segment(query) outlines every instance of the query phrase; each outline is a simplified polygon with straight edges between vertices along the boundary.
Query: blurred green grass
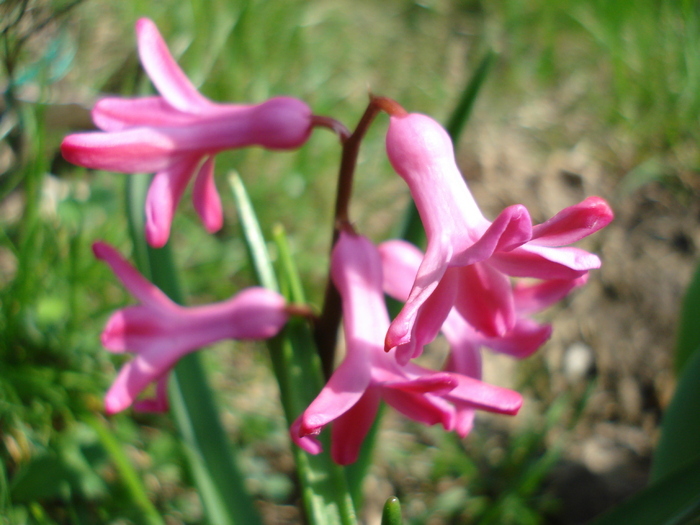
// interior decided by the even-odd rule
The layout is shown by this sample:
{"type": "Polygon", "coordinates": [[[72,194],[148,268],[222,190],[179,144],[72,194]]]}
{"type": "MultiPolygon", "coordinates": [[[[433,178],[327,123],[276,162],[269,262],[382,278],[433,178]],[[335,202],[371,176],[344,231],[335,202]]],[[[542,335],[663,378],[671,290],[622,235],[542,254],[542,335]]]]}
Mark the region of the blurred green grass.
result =
{"type": "MultiPolygon", "coordinates": [[[[476,0],[292,1],[257,0],[241,1],[81,2],[57,19],[50,16],[72,4],[66,1],[32,1],[20,24],[11,25],[23,2],[5,0],[0,4],[4,69],[0,78],[5,93],[0,131],[0,224],[0,455],[4,469],[0,486],[0,523],[89,523],[118,517],[138,523],[137,506],[87,420],[101,409],[101,397],[121,361],[100,349],[99,334],[109,312],[132,301],[105,266],[93,260],[89,244],[101,238],[130,253],[123,201],[124,175],[88,171],[64,164],[57,153],[62,135],[75,130],[79,115],[59,111],[69,102],[89,107],[101,93],[135,94],[149,88],[135,56],[134,21],[143,15],[154,19],[186,73],[213,100],[251,102],[282,94],[306,99],[316,113],[332,115],[352,128],[365,108],[368,91],[397,99],[409,110],[428,113],[444,121],[457,98],[467,75],[488,48],[500,54],[475,110],[481,119],[507,119],[515,109],[549,96],[560,118],[546,130],[548,140],[573,143],[586,136],[620,176],[653,159],[665,177],[669,171],[686,185],[697,188],[700,87],[700,14],[693,1],[575,1],[515,0],[491,3],[476,0]],[[21,479],[48,462],[58,474],[43,492],[21,492],[21,479]],[[566,121],[584,121],[572,134],[566,121]]],[[[172,229],[174,250],[193,303],[222,300],[252,281],[223,175],[234,168],[243,176],[263,224],[284,223],[314,304],[319,305],[324,284],[339,148],[336,137],[321,130],[298,152],[272,153],[254,149],[217,155],[217,178],[226,210],[226,226],[217,236],[206,236],[185,197],[172,229]]],[[[172,438],[167,417],[138,416],[139,428],[130,415],[111,418],[110,427],[134,460],[143,448],[148,459],[134,467],[147,478],[146,487],[162,514],[194,523],[201,510],[187,487],[188,475],[172,438]]],[[[391,231],[408,196],[398,178],[392,175],[382,149],[386,121],[380,117],[364,142],[358,167],[353,212],[359,229],[379,241],[391,231]]],[[[275,423],[267,425],[246,413],[256,400],[237,405],[229,401],[225,419],[234,438],[254,448],[261,441],[281,455],[279,409],[267,407],[275,423]]],[[[265,369],[261,348],[227,345],[207,354],[212,370],[230,362],[234,350],[244,353],[248,365],[265,369]]],[[[285,503],[294,495],[269,465],[252,466],[262,488],[270,478],[278,488],[260,496],[285,503]]],[[[234,375],[217,380],[222,387],[252,378],[226,367],[234,375]]],[[[254,379],[274,388],[264,371],[254,379]]]]}

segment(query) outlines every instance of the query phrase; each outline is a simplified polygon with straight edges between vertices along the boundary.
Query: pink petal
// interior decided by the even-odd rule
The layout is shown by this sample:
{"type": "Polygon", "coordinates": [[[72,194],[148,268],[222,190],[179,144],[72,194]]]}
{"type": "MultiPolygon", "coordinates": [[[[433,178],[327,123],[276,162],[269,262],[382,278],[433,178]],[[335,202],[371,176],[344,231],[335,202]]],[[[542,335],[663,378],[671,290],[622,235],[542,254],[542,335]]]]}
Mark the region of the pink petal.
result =
{"type": "Polygon", "coordinates": [[[102,130],[110,132],[120,131],[133,127],[167,127],[190,124],[194,122],[196,117],[182,113],[174,109],[160,96],[136,98],[122,98],[110,97],[99,100],[92,110],[92,119],[96,126],[102,130]]]}
{"type": "Polygon", "coordinates": [[[149,244],[156,248],[162,247],[168,242],[173,215],[185,189],[199,160],[196,156],[182,159],[168,169],[158,172],[154,177],[149,188],[146,199],[146,237],[149,244]]]}
{"type": "Polygon", "coordinates": [[[385,349],[387,350],[410,342],[416,318],[421,307],[435,290],[447,269],[447,263],[452,255],[452,248],[450,244],[437,239],[436,242],[430,243],[426,254],[421,264],[411,293],[402,310],[392,322],[386,334],[385,343],[385,349]]]}
{"type": "Polygon", "coordinates": [[[318,440],[311,435],[306,435],[302,436],[300,433],[301,423],[301,416],[296,419],[290,427],[290,437],[295,444],[307,452],[314,455],[321,453],[323,448],[319,440],[318,440]]]}
{"type": "Polygon", "coordinates": [[[608,203],[600,197],[592,196],[578,204],[564,209],[547,221],[534,227],[532,238],[535,244],[543,246],[564,246],[577,241],[607,226],[613,220],[613,213],[608,203]]]}
{"type": "Polygon", "coordinates": [[[202,165],[195,180],[193,192],[193,203],[195,209],[209,233],[213,233],[219,230],[223,225],[223,214],[221,200],[217,189],[214,182],[214,157],[209,157],[202,165]]]}
{"type": "Polygon", "coordinates": [[[135,305],[116,311],[109,319],[101,335],[101,341],[104,347],[110,351],[116,353],[132,351],[137,352],[145,351],[155,347],[165,338],[164,333],[166,334],[176,327],[177,315],[170,315],[162,309],[156,309],[142,305],[135,305]]]}
{"type": "Polygon", "coordinates": [[[458,386],[445,397],[454,401],[466,403],[472,407],[492,412],[513,415],[517,413],[522,404],[522,396],[517,392],[486,383],[463,375],[455,374],[455,376],[458,381],[458,386]]]}
{"type": "Polygon", "coordinates": [[[369,365],[367,361],[366,354],[357,352],[349,349],[346,357],[341,364],[334,372],[326,385],[301,416],[301,424],[299,430],[300,436],[318,433],[322,427],[344,414],[356,404],[364,394],[370,383],[369,365]]]}
{"type": "Polygon", "coordinates": [[[301,146],[307,141],[312,130],[311,110],[307,104],[295,98],[289,97],[275,97],[251,108],[249,123],[250,144],[256,144],[269,149],[293,149],[301,146]]]}
{"type": "Polygon", "coordinates": [[[380,244],[378,248],[382,261],[383,277],[383,290],[390,296],[399,301],[405,301],[409,296],[423,257],[422,251],[408,242],[400,240],[391,240],[380,244]]]}
{"type": "Polygon", "coordinates": [[[69,162],[88,168],[127,173],[147,173],[166,169],[172,162],[171,158],[177,149],[177,145],[172,138],[154,128],[141,127],[114,132],[92,132],[71,134],[64,138],[61,147],[62,156],[69,162]]]}
{"type": "Polygon", "coordinates": [[[432,393],[440,395],[445,394],[456,387],[457,383],[451,374],[445,373],[435,372],[427,375],[422,375],[416,378],[406,379],[399,381],[393,381],[383,382],[382,386],[399,390],[409,393],[432,393]]]}
{"type": "Polygon", "coordinates": [[[496,250],[510,250],[527,242],[531,235],[531,218],[526,208],[521,205],[513,205],[503,210],[496,219],[481,236],[477,241],[463,250],[454,254],[451,264],[455,266],[465,266],[488,259],[496,250]]]}
{"type": "Polygon", "coordinates": [[[108,414],[115,414],[131,406],[139,395],[144,391],[149,384],[156,381],[173,367],[179,357],[165,352],[153,352],[146,355],[141,354],[136,356],[124,365],[105,396],[105,409],[108,414]]]}
{"type": "Polygon", "coordinates": [[[396,172],[407,182],[424,226],[430,243],[442,236],[451,240],[467,239],[469,246],[488,225],[467,187],[456,165],[452,143],[448,133],[434,120],[422,114],[410,114],[406,116],[391,116],[386,139],[386,148],[389,159],[396,172]]]}
{"type": "Polygon", "coordinates": [[[336,463],[342,465],[349,465],[357,460],[364,439],[371,428],[377,413],[380,401],[377,389],[370,388],[359,400],[355,405],[333,422],[331,440],[331,456],[336,463]]]}
{"type": "Polygon", "coordinates": [[[466,437],[471,431],[473,427],[476,411],[470,407],[458,406],[456,412],[454,431],[462,439],[466,437]]]}
{"type": "Polygon", "coordinates": [[[538,246],[530,243],[508,252],[496,252],[489,260],[489,264],[508,275],[515,277],[529,277],[541,279],[576,279],[585,274],[588,270],[600,267],[600,259],[595,255],[580,249],[572,247],[565,247],[557,248],[538,246]]]}
{"type": "Polygon", "coordinates": [[[117,277],[124,285],[130,293],[144,305],[156,309],[171,309],[176,306],[164,293],[153,284],[146,279],[111,246],[102,242],[95,242],[93,245],[93,250],[95,257],[106,262],[111,268],[117,277]]]}
{"type": "Polygon", "coordinates": [[[453,309],[443,326],[442,330],[450,346],[450,354],[444,369],[447,371],[456,372],[477,379],[481,379],[482,371],[482,364],[481,353],[479,350],[479,337],[471,326],[453,309]]]}
{"type": "Polygon", "coordinates": [[[436,424],[442,424],[446,430],[453,430],[455,419],[455,410],[453,406],[439,395],[433,394],[419,394],[402,390],[387,387],[382,389],[382,396],[385,402],[407,417],[413,420],[429,426],[436,424]]]}
{"type": "Polygon", "coordinates": [[[515,312],[510,281],[506,276],[490,267],[488,263],[477,263],[459,269],[459,286],[454,305],[459,312],[476,330],[489,337],[497,337],[502,335],[512,328],[515,322],[515,312]]]}
{"type": "Polygon", "coordinates": [[[374,345],[383,339],[389,324],[389,320],[381,288],[382,284],[382,270],[380,257],[375,247],[367,238],[342,231],[331,256],[331,275],[334,283],[341,295],[343,308],[343,323],[348,351],[357,344],[357,352],[364,352],[365,356],[369,356],[374,345]]]}
{"type": "Polygon", "coordinates": [[[565,297],[574,289],[583,286],[588,280],[588,273],[574,279],[554,279],[548,280],[535,284],[529,284],[517,283],[514,287],[514,298],[516,310],[520,313],[525,314],[535,313],[543,310],[559,301],[565,297]]]}
{"type": "MultiPolygon", "coordinates": [[[[241,291],[229,300],[201,306],[185,308],[182,315],[190,326],[185,328],[189,331],[200,333],[198,347],[223,339],[252,340],[266,339],[277,335],[288,319],[285,299],[279,294],[271,290],[260,287],[250,287],[241,291]]],[[[183,334],[183,340],[187,337],[183,334]]]]}
{"type": "Polygon", "coordinates": [[[410,359],[418,357],[422,354],[423,347],[435,339],[454,304],[456,299],[459,279],[458,268],[449,268],[431,295],[424,301],[416,315],[412,330],[410,341],[396,347],[396,359],[399,364],[406,364],[410,359]]]}
{"type": "Polygon", "coordinates": [[[515,358],[520,359],[528,357],[536,351],[551,337],[552,331],[552,325],[541,325],[529,319],[519,319],[511,331],[500,337],[491,339],[484,340],[483,344],[488,347],[497,352],[507,354],[515,358]]]}
{"type": "Polygon", "coordinates": [[[185,75],[174,60],[154,23],[150,19],[142,18],[136,22],[136,29],[138,44],[138,49],[141,62],[148,75],[158,91],[173,107],[183,112],[196,114],[210,106],[211,102],[200,94],[185,75]]]}

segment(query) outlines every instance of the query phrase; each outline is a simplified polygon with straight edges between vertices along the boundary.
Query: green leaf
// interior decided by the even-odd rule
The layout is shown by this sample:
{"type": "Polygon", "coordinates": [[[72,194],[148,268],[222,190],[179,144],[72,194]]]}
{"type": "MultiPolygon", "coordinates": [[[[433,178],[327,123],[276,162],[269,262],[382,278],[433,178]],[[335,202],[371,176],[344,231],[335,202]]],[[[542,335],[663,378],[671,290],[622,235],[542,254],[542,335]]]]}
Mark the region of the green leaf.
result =
{"type": "Polygon", "coordinates": [[[234,196],[235,202],[240,218],[242,230],[250,258],[258,281],[263,287],[278,291],[279,289],[273,266],[270,260],[266,244],[256,216],[251,203],[241,179],[236,172],[231,172],[228,179],[234,196]]]}
{"type": "Polygon", "coordinates": [[[97,434],[103,446],[111,458],[115,465],[125,486],[135,505],[139,508],[140,514],[143,518],[143,523],[155,525],[164,524],[163,520],[147,496],[146,490],[131,462],[125,453],[120,442],[113,434],[107,423],[103,418],[93,417],[87,417],[87,422],[97,434]]]}
{"type": "MultiPolygon", "coordinates": [[[[287,421],[290,426],[316,396],[324,384],[321,366],[307,321],[293,317],[279,336],[268,341],[273,369],[279,384],[281,400],[287,421]]],[[[325,450],[317,455],[309,455],[295,445],[292,445],[307,518],[312,525],[340,524],[353,525],[358,522],[342,468],[335,464],[330,457],[327,433],[323,433],[319,438],[325,450]]],[[[267,287],[279,291],[273,265],[257,219],[241,179],[233,173],[229,179],[253,266],[260,282],[267,287]]],[[[285,235],[280,226],[275,231],[275,242],[279,255],[280,279],[288,300],[298,303],[305,301],[297,270],[294,264],[285,235]]]]}
{"type": "Polygon", "coordinates": [[[486,54],[477,67],[465,88],[460,99],[447,124],[446,129],[451,138],[456,148],[461,137],[462,132],[470,117],[474,105],[481,89],[495,60],[496,55],[492,50],[488,50],[486,54]]]}
{"type": "Polygon", "coordinates": [[[401,512],[401,508],[399,500],[395,497],[390,497],[386,502],[383,509],[381,525],[402,525],[403,521],[401,512]]]}
{"type": "MultiPolygon", "coordinates": [[[[171,411],[178,427],[186,455],[209,521],[216,525],[244,524],[259,525],[262,521],[250,497],[245,490],[243,478],[237,466],[232,445],[227,440],[212,393],[205,376],[199,355],[195,352],[181,359],[172,374],[169,388],[171,411]]],[[[143,274],[175,301],[182,304],[183,298],[169,246],[159,249],[154,249],[147,245],[144,235],[144,201],[150,178],[140,175],[133,175],[128,178],[127,204],[136,261],[143,274]]]]}
{"type": "Polygon", "coordinates": [[[663,417],[661,429],[661,436],[655,452],[652,464],[651,477],[652,481],[657,481],[693,461],[700,459],[700,348],[698,348],[689,359],[680,378],[674,395],[663,417]]]}
{"type": "Polygon", "coordinates": [[[686,363],[690,356],[696,349],[700,347],[700,324],[698,321],[700,318],[700,264],[698,264],[691,282],[687,289],[683,301],[678,330],[675,353],[675,365],[676,373],[680,375],[686,363]]]}
{"type": "Polygon", "coordinates": [[[65,464],[60,457],[53,454],[45,454],[37,457],[24,466],[14,478],[11,487],[11,499],[16,502],[28,503],[32,501],[48,498],[69,497],[71,492],[71,485],[74,479],[74,474],[71,468],[65,464]]]}
{"type": "Polygon", "coordinates": [[[664,478],[657,481],[622,504],[587,525],[618,525],[622,524],[639,525],[679,525],[689,523],[700,516],[700,459],[696,459],[681,469],[664,478]]]}

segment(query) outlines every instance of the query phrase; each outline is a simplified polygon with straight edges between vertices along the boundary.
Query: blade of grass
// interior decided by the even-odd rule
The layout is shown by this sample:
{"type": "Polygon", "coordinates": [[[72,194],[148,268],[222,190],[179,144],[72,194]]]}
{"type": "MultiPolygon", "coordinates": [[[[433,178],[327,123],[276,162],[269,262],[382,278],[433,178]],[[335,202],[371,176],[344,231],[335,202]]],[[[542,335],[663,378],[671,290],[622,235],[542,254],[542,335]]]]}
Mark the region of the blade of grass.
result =
{"type": "MultiPolygon", "coordinates": [[[[290,425],[315,397],[323,386],[323,377],[319,360],[308,324],[303,319],[291,319],[280,336],[268,341],[273,369],[279,384],[281,400],[287,421],[290,425]]],[[[325,451],[313,456],[292,445],[307,518],[310,523],[318,525],[334,524],[353,525],[357,522],[354,508],[342,468],[335,464],[330,457],[327,435],[320,435],[325,451]]],[[[258,222],[248,196],[241,180],[235,173],[229,179],[254,270],[261,284],[272,289],[279,290],[272,263],[258,222]]],[[[299,303],[305,302],[300,280],[285,237],[280,227],[275,232],[275,240],[280,259],[280,272],[288,300],[299,303]]]]}
{"type": "Polygon", "coordinates": [[[675,352],[675,363],[676,374],[680,375],[687,361],[691,355],[700,345],[700,328],[698,325],[698,319],[700,319],[700,264],[698,264],[691,282],[688,287],[684,296],[677,334],[677,338],[675,352]]]}
{"type": "Polygon", "coordinates": [[[654,453],[650,479],[654,482],[685,466],[691,461],[696,459],[700,460],[700,413],[700,346],[689,359],[680,378],[674,395],[663,417],[661,429],[661,437],[654,453]]]}
{"type": "MultiPolygon", "coordinates": [[[[169,387],[171,409],[180,433],[191,470],[210,523],[225,525],[237,523],[259,525],[262,521],[245,489],[242,475],[238,469],[231,444],[227,440],[217,409],[198,354],[193,353],[180,360],[173,372],[169,387]]],[[[129,187],[127,203],[136,260],[145,275],[175,301],[182,304],[183,298],[169,248],[153,249],[145,242],[143,223],[144,198],[150,177],[132,174],[127,183],[129,187]]]]}
{"type": "Polygon", "coordinates": [[[164,521],[147,496],[145,488],[138,474],[127,457],[122,448],[121,444],[109,428],[104,418],[89,416],[85,420],[96,433],[102,445],[109,455],[114,463],[127,490],[130,495],[132,500],[139,508],[143,517],[143,523],[155,525],[163,525],[164,521]]]}
{"type": "Polygon", "coordinates": [[[684,468],[654,483],[625,502],[592,522],[588,525],[617,525],[621,524],[648,525],[679,525],[683,523],[691,523],[690,519],[700,517],[700,459],[697,459],[684,468]]]}

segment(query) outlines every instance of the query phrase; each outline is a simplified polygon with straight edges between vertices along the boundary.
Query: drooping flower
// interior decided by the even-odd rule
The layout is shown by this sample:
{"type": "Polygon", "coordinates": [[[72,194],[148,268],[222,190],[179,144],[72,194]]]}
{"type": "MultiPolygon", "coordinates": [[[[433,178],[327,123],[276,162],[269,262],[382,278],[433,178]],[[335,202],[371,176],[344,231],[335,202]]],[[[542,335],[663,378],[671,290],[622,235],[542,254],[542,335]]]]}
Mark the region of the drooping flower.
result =
{"type": "Polygon", "coordinates": [[[214,103],[200,94],[177,65],[153,22],[147,19],[140,19],[136,25],[139,56],[143,66],[160,95],[133,99],[109,97],[98,101],[92,112],[94,124],[103,131],[72,134],[66,137],[61,146],[62,155],[70,162],[86,167],[128,173],[157,172],[148,192],[146,203],[146,234],[149,244],[159,248],[167,242],[174,212],[190,179],[197,172],[193,193],[194,206],[209,233],[216,231],[223,225],[221,201],[213,179],[215,155],[222,150],[259,146],[270,149],[292,149],[300,146],[309,138],[313,119],[309,107],[301,101],[291,97],[276,97],[256,105],[224,104],[214,103]]]}
{"type": "MultiPolygon", "coordinates": [[[[572,279],[556,279],[533,283],[516,283],[512,288],[515,316],[513,327],[501,336],[489,337],[473,328],[456,309],[452,308],[440,329],[451,347],[444,369],[481,380],[481,351],[482,347],[520,359],[530,356],[548,340],[552,332],[552,325],[539,323],[527,316],[541,311],[562,299],[574,289],[580,287],[587,281],[588,275],[572,279]]],[[[378,248],[382,261],[384,291],[391,297],[404,302],[408,297],[423,256],[422,252],[412,244],[401,240],[391,240],[380,244],[378,248]]],[[[471,407],[457,412],[456,428],[461,429],[461,434],[467,434],[471,428],[475,412],[471,407]]]]}
{"type": "Polygon", "coordinates": [[[472,408],[507,414],[516,414],[523,400],[517,392],[487,384],[466,375],[450,372],[436,372],[411,363],[401,367],[391,353],[383,352],[383,342],[389,320],[383,296],[381,259],[377,250],[368,239],[343,231],[332,253],[332,278],[342,297],[346,355],[322,391],[291,427],[292,440],[309,453],[320,453],[321,445],[313,436],[319,433],[325,425],[332,422],[331,455],[338,464],[349,464],[356,460],[361,444],[373,422],[381,399],[408,417],[428,425],[440,423],[448,430],[455,430],[462,434],[462,428],[457,427],[457,410],[472,408]]]}
{"type": "Polygon", "coordinates": [[[107,262],[126,288],[139,300],[140,304],[119,310],[110,317],[101,337],[102,343],[109,351],[117,353],[132,352],[137,355],[123,366],[105,397],[105,408],[108,413],[116,413],[134,404],[135,409],[145,411],[167,411],[167,383],[169,372],[182,357],[204,346],[226,339],[244,339],[253,340],[270,338],[277,334],[286,322],[288,317],[284,298],[273,291],[257,287],[248,288],[226,301],[202,306],[184,307],[173,302],[159,289],[147,280],[112,247],[99,241],[92,246],[96,257],[107,262]],[[135,401],[150,383],[156,383],[156,395],[154,399],[135,401]]]}
{"type": "Polygon", "coordinates": [[[422,347],[433,339],[453,307],[477,330],[487,337],[501,337],[516,325],[515,303],[508,276],[568,281],[584,276],[588,270],[600,267],[599,257],[581,249],[565,246],[599,230],[612,220],[613,214],[608,204],[600,197],[591,197],[562,211],[544,223],[533,227],[527,210],[521,205],[508,206],[492,223],[483,216],[457,167],[451,141],[446,131],[431,118],[419,114],[392,115],[386,141],[388,156],[395,170],[407,182],[427,234],[428,245],[406,304],[389,328],[385,345],[387,349],[398,347],[397,358],[403,362],[419,354],[422,347]]]}

